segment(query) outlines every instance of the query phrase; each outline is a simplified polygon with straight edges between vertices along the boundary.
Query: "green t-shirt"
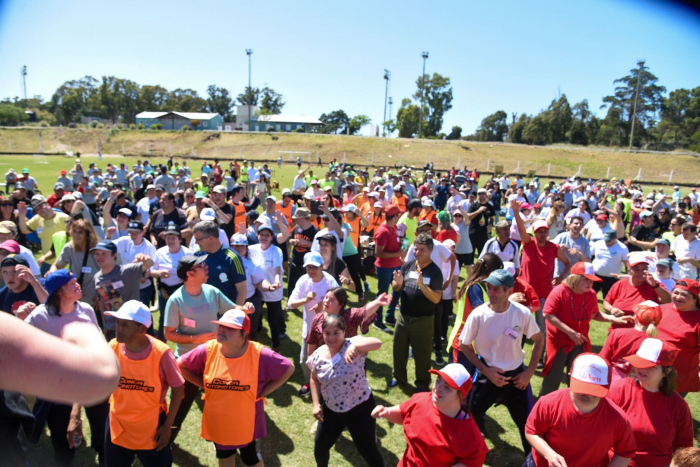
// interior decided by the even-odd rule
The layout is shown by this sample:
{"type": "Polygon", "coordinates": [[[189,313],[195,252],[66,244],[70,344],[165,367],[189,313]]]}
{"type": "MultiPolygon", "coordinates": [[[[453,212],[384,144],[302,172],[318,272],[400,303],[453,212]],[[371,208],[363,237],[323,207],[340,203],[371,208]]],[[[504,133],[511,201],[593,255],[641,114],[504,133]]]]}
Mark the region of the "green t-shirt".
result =
{"type": "Polygon", "coordinates": [[[625,218],[625,222],[630,222],[632,219],[632,209],[631,211],[632,204],[632,200],[625,198],[618,198],[619,201],[623,204],[624,208],[625,218]]]}
{"type": "Polygon", "coordinates": [[[343,228],[348,230],[348,237],[344,243],[344,248],[342,254],[343,257],[351,256],[357,254],[358,252],[357,248],[353,242],[350,237],[349,232],[353,230],[349,223],[343,223],[343,228]]]}
{"type": "Polygon", "coordinates": [[[335,192],[335,182],[332,180],[325,180],[324,178],[324,180],[320,182],[320,186],[323,190],[324,189],[328,186],[335,192]]]}
{"type": "Polygon", "coordinates": [[[409,242],[409,245],[413,243],[415,236],[415,232],[417,227],[418,219],[415,215],[413,219],[409,219],[408,213],[404,213],[399,220],[397,224],[406,224],[406,233],[405,238],[407,238],[409,242]]]}

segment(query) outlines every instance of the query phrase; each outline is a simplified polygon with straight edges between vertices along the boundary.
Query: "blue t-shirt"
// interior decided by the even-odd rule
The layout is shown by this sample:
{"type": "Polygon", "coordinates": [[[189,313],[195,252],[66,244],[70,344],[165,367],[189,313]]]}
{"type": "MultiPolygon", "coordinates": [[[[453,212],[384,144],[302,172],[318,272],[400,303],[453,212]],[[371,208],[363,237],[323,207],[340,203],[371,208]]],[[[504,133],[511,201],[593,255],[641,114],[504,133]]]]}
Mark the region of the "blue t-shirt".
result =
{"type": "MultiPolygon", "coordinates": [[[[222,246],[218,252],[208,255],[205,264],[207,264],[209,277],[207,283],[219,289],[228,298],[235,303],[238,295],[236,284],[246,281],[245,269],[240,257],[234,250],[222,246]]],[[[200,251],[194,254],[200,256],[207,253],[200,251]]]]}
{"type": "Polygon", "coordinates": [[[28,284],[27,287],[22,291],[18,293],[14,293],[6,286],[0,289],[0,310],[12,314],[21,306],[27,302],[31,302],[40,305],[38,298],[33,288],[28,284]]]}

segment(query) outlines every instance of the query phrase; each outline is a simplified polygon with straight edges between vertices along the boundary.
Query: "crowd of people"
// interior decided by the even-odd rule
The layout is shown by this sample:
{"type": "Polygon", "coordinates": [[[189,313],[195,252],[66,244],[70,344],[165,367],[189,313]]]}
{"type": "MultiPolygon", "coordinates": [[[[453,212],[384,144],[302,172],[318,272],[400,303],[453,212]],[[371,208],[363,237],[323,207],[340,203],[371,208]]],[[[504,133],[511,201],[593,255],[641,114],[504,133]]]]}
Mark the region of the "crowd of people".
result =
{"type": "MultiPolygon", "coordinates": [[[[55,395],[32,374],[32,365],[11,364],[25,384],[0,371],[2,444],[14,465],[27,465],[24,442],[37,443],[47,428],[57,465],[70,465],[83,438],[83,411],[90,425],[90,445],[104,466],[130,466],[137,457],[144,467],[172,465],[172,448],[196,397],[204,398],[200,437],[213,443],[220,466],[233,466],[238,455],[245,466],[263,466],[258,442],[267,436],[265,397],[284,386],[300,365],[304,381],[297,394],[310,401],[316,421],[314,455],[317,466],[331,465],[331,449],[346,427],[363,461],[372,466],[385,466],[376,431],[377,418],[403,426],[407,445],[399,466],[482,466],[488,453],[486,413],[495,405],[504,404],[520,434],[524,466],[700,466],[686,394],[700,391],[700,238],[700,196],[693,187],[686,196],[677,185],[669,195],[621,180],[526,181],[519,175],[482,176],[477,170],[393,167],[363,168],[333,160],[317,174],[297,161],[298,171],[290,187],[278,187],[273,168],[247,161],[204,163],[192,168],[171,158],[164,163],[85,165],[78,159],[58,174],[51,195],[45,196],[28,168],[6,173],[6,195],[0,199],[0,308],[6,334],[2,346],[19,345],[30,337],[57,346],[61,337],[90,349],[96,356],[92,367],[95,392],[91,396],[57,383],[55,395]],[[380,351],[392,355],[392,372],[383,391],[401,386],[416,393],[396,407],[377,406],[366,372],[367,360],[380,351]],[[302,335],[287,335],[287,310],[302,310],[302,335]],[[609,323],[608,337],[596,342],[589,331],[592,320],[609,323]],[[300,355],[281,355],[281,342],[288,338],[300,344],[300,355]],[[390,352],[369,330],[393,334],[390,352]],[[538,395],[533,393],[531,380],[538,370],[543,379],[538,395]],[[31,411],[19,391],[38,396],[31,411]],[[408,360],[414,359],[415,373],[409,378],[408,360]],[[120,371],[116,389],[107,382],[120,371]],[[377,277],[373,291],[367,276],[377,277]]],[[[73,373],[82,384],[90,376],[55,359],[49,378],[73,373]]],[[[47,365],[44,342],[36,351],[47,365]]]]}

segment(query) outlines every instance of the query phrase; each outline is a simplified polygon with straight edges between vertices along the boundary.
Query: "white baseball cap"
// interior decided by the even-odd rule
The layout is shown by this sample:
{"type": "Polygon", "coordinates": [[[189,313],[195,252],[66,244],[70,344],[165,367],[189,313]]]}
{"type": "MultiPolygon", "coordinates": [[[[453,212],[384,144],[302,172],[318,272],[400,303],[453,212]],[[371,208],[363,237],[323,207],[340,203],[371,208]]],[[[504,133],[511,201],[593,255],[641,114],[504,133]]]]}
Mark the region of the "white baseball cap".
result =
{"type": "Polygon", "coordinates": [[[672,366],[678,356],[679,350],[676,346],[671,343],[662,341],[655,338],[647,338],[641,344],[635,355],[628,356],[623,358],[630,363],[633,367],[642,369],[651,368],[658,365],[667,366],[672,366]]]}
{"type": "Polygon", "coordinates": [[[447,385],[452,388],[460,391],[465,398],[471,389],[473,384],[472,381],[471,376],[461,363],[452,363],[447,365],[440,370],[429,370],[430,374],[435,374],[441,376],[447,385]]]}
{"type": "Polygon", "coordinates": [[[144,304],[136,300],[129,300],[120,307],[118,311],[112,311],[106,312],[103,314],[120,319],[134,321],[147,327],[150,327],[152,323],[151,313],[148,307],[144,304]]]}
{"type": "Polygon", "coordinates": [[[132,214],[132,212],[130,209],[126,208],[120,208],[117,212],[125,215],[130,218],[131,218],[132,214]]]}
{"type": "Polygon", "coordinates": [[[514,277],[515,277],[516,271],[516,270],[515,266],[513,262],[507,261],[508,262],[503,262],[503,269],[504,269],[514,277]]]}
{"type": "Polygon", "coordinates": [[[231,309],[226,312],[220,319],[215,321],[211,321],[211,323],[221,325],[229,328],[236,329],[240,329],[245,330],[248,334],[250,331],[250,319],[243,310],[235,309],[231,309]]]}
{"type": "Polygon", "coordinates": [[[216,214],[213,208],[203,208],[200,214],[200,220],[203,221],[214,221],[216,218],[216,214]]]}
{"type": "Polygon", "coordinates": [[[541,228],[545,228],[549,229],[549,224],[544,220],[539,220],[535,222],[534,223],[532,227],[533,232],[535,232],[541,228]]]}
{"type": "Polygon", "coordinates": [[[341,210],[345,212],[349,212],[356,213],[357,211],[357,206],[353,204],[347,204],[347,205],[341,208],[341,210]]]}
{"type": "Polygon", "coordinates": [[[612,375],[612,369],[607,360],[594,353],[581,353],[574,361],[571,373],[571,377],[570,388],[572,392],[601,398],[606,397],[610,386],[612,375]]]}

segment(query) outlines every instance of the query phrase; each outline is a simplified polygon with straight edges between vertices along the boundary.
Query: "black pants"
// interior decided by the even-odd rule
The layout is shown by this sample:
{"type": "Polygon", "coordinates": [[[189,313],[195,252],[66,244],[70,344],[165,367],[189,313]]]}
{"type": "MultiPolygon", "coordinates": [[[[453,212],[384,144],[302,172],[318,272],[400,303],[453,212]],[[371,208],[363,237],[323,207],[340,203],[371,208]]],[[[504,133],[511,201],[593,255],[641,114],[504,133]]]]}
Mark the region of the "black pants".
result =
{"type": "MultiPolygon", "coordinates": [[[[170,467],[172,464],[172,450],[170,444],[163,449],[159,451],[155,449],[147,450],[133,450],[114,444],[111,439],[111,434],[108,417],[105,430],[105,467],[131,467],[136,457],[144,467],[170,467]]],[[[165,422],[166,416],[166,412],[160,412],[158,424],[159,428],[165,422]]]]}
{"type": "Polygon", "coordinates": [[[442,346],[446,338],[448,318],[447,309],[444,302],[452,303],[452,300],[442,300],[435,306],[434,317],[434,333],[433,338],[435,354],[441,354],[442,350],[442,346]]]}
{"type": "Polygon", "coordinates": [[[480,256],[483,248],[488,238],[487,234],[477,234],[475,235],[470,235],[470,239],[473,249],[474,258],[480,256]],[[478,250],[478,256],[476,255],[478,250]]]}
{"type": "Polygon", "coordinates": [[[216,448],[216,459],[227,459],[235,455],[240,450],[240,458],[244,465],[249,466],[253,466],[260,462],[260,458],[258,455],[258,451],[256,448],[256,441],[254,440],[244,447],[237,449],[225,450],[216,448]]]}
{"type": "Polygon", "coordinates": [[[280,345],[280,339],[279,337],[282,332],[282,323],[284,318],[281,301],[276,301],[274,302],[262,302],[266,305],[268,316],[267,314],[268,323],[270,327],[270,331],[273,348],[278,348],[280,345]]]}
{"type": "Polygon", "coordinates": [[[602,282],[593,282],[593,287],[596,292],[603,291],[603,300],[605,298],[612,287],[618,280],[617,278],[599,275],[596,274],[596,276],[602,279],[602,282]]]}
{"type": "Polygon", "coordinates": [[[351,277],[356,288],[357,295],[364,293],[362,286],[362,281],[366,282],[366,278],[364,270],[359,253],[352,255],[343,257],[351,277]]]}
{"type": "Polygon", "coordinates": [[[341,435],[343,430],[347,427],[354,443],[360,454],[370,467],[384,467],[384,462],[376,442],[376,420],[370,415],[376,405],[372,394],[369,399],[345,413],[334,412],[323,403],[322,407],[324,422],[319,422],[315,437],[314,454],[317,466],[324,467],[329,466],[330,450],[341,435]]]}
{"type": "MultiPolygon", "coordinates": [[[[50,433],[51,442],[54,449],[54,459],[57,465],[71,465],[74,458],[76,449],[68,447],[67,432],[72,406],[63,404],[54,404],[47,418],[47,423],[50,433]]],[[[106,423],[109,413],[109,403],[106,401],[97,405],[90,407],[85,407],[85,411],[90,424],[91,434],[90,446],[97,452],[101,462],[104,458],[104,449],[105,429],[106,423]]]]}
{"type": "MultiPolygon", "coordinates": [[[[505,405],[519,430],[524,451],[529,454],[531,447],[525,436],[525,427],[528,415],[528,389],[520,390],[511,382],[505,386],[499,387],[495,385],[483,375],[479,375],[478,379],[469,395],[469,411],[471,412],[475,422],[481,431],[485,433],[485,414],[499,399],[503,399],[501,403],[505,405]]],[[[520,369],[505,372],[504,376],[509,377],[513,377],[524,371],[522,365],[520,369]]]]}
{"type": "Polygon", "coordinates": [[[174,442],[190,409],[193,402],[200,392],[200,388],[188,381],[185,381],[184,388],[184,395],[177,413],[173,422],[173,427],[171,433],[171,443],[174,442]]]}
{"type": "Polygon", "coordinates": [[[305,268],[302,266],[296,266],[290,263],[288,280],[287,297],[290,297],[298,281],[306,272],[305,268]]]}
{"type": "Polygon", "coordinates": [[[250,320],[250,327],[249,340],[258,342],[258,338],[257,333],[262,330],[262,294],[260,290],[256,288],[254,294],[250,297],[244,300],[253,304],[255,308],[255,312],[249,315],[248,316],[250,320]]]}

